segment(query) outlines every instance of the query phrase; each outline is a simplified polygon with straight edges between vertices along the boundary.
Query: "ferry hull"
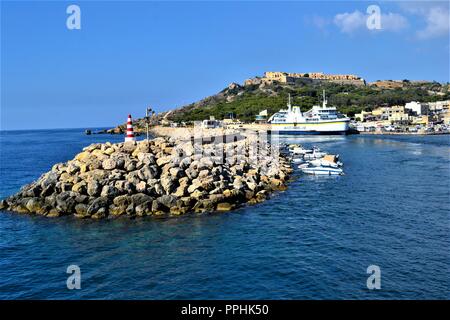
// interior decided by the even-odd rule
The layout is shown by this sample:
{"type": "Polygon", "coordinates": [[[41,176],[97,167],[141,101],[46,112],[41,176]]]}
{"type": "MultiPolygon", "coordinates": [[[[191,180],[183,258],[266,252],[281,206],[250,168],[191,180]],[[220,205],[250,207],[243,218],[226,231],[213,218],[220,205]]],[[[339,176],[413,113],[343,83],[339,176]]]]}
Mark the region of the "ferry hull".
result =
{"type": "Polygon", "coordinates": [[[274,129],[271,129],[270,132],[271,134],[286,135],[344,135],[348,134],[348,131],[311,131],[291,130],[282,130],[282,131],[274,129]]]}
{"type": "Polygon", "coordinates": [[[308,123],[300,123],[278,124],[271,124],[271,133],[283,135],[344,135],[348,133],[349,129],[349,121],[336,121],[334,122],[308,123]]]}

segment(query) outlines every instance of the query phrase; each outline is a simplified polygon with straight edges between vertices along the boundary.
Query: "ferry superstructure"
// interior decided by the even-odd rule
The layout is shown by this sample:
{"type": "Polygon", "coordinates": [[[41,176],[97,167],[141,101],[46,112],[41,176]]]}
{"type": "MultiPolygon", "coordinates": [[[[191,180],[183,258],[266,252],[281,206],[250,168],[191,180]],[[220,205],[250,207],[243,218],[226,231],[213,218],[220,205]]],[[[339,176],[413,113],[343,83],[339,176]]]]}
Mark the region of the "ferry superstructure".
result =
{"type": "Polygon", "coordinates": [[[287,105],[288,109],[282,109],[270,117],[268,121],[271,125],[271,132],[277,134],[345,134],[348,132],[350,119],[346,115],[339,113],[335,107],[327,107],[327,102],[324,90],[322,106],[314,106],[309,111],[302,113],[299,106],[291,106],[290,95],[289,96],[289,100],[287,105]]]}

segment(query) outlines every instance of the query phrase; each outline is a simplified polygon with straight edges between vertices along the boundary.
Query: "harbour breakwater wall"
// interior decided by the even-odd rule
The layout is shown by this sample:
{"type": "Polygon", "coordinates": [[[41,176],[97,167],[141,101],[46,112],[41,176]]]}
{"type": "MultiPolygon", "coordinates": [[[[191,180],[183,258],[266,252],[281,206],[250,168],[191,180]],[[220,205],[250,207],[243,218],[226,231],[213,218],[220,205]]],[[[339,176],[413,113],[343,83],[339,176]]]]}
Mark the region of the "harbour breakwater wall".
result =
{"type": "Polygon", "coordinates": [[[55,217],[70,215],[80,218],[100,219],[122,216],[176,216],[191,212],[229,211],[245,203],[253,204],[266,200],[273,191],[284,190],[292,170],[289,162],[268,144],[261,147],[259,143],[248,137],[239,141],[217,143],[204,145],[188,141],[180,142],[173,138],[159,137],[149,141],[116,143],[93,144],[87,147],[72,160],[54,165],[50,171],[44,174],[37,180],[23,187],[18,193],[0,201],[0,209],[21,213],[55,217]]]}

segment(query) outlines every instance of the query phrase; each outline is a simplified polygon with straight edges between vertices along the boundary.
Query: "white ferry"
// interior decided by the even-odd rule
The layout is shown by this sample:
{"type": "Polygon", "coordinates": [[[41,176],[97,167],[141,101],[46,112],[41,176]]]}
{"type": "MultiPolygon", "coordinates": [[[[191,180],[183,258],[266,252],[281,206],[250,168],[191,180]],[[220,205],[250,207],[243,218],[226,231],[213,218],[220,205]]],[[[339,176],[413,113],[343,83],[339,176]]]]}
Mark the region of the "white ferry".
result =
{"type": "Polygon", "coordinates": [[[301,111],[299,106],[291,106],[290,95],[289,96],[288,109],[283,109],[271,116],[268,121],[271,125],[271,132],[277,134],[345,134],[348,132],[350,119],[345,115],[338,112],[335,107],[327,107],[327,102],[324,90],[322,106],[313,106],[313,108],[303,114],[301,111]]]}

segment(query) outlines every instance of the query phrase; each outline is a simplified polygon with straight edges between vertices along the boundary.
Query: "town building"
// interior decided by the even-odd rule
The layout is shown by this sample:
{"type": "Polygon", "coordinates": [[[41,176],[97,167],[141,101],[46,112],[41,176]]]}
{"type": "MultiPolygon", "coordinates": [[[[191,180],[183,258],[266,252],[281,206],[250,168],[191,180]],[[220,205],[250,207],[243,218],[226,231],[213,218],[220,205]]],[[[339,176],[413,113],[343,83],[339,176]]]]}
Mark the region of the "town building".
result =
{"type": "Polygon", "coordinates": [[[421,115],[417,116],[412,116],[411,119],[411,124],[415,125],[419,125],[428,126],[432,121],[431,116],[427,115],[421,115]]]}
{"type": "Polygon", "coordinates": [[[442,120],[443,124],[448,125],[450,125],[450,110],[448,110],[444,113],[442,113],[442,120]]]}
{"type": "Polygon", "coordinates": [[[398,124],[409,125],[407,124],[429,126],[430,124],[437,123],[450,124],[450,100],[442,101],[424,103],[415,101],[407,102],[404,106],[398,105],[387,107],[385,106],[377,108],[371,111],[361,111],[361,113],[355,114],[355,120],[359,122],[364,122],[366,127],[375,126],[379,126],[381,122],[388,123],[393,125],[398,124]]]}
{"type": "Polygon", "coordinates": [[[267,121],[268,111],[266,110],[261,111],[257,116],[256,114],[255,121],[259,123],[265,123],[267,121]]]}
{"type": "Polygon", "coordinates": [[[364,122],[376,120],[377,117],[374,115],[372,111],[366,111],[362,110],[361,113],[355,114],[355,117],[354,117],[356,121],[364,122]]]}
{"type": "Polygon", "coordinates": [[[414,101],[413,101],[405,104],[405,109],[409,109],[410,110],[418,116],[423,115],[428,113],[429,105],[426,103],[422,103],[414,101]]]}
{"type": "Polygon", "coordinates": [[[428,108],[430,112],[435,113],[445,113],[450,110],[449,109],[450,104],[450,100],[446,100],[444,101],[429,102],[428,104],[428,108]]]}
{"type": "Polygon", "coordinates": [[[391,123],[404,124],[409,124],[412,120],[411,113],[404,107],[406,106],[395,105],[397,106],[392,106],[389,111],[389,115],[388,119],[391,123]]]}
{"type": "Polygon", "coordinates": [[[378,107],[372,111],[372,115],[376,117],[377,119],[382,120],[388,120],[388,119],[392,112],[390,107],[378,107]]]}

